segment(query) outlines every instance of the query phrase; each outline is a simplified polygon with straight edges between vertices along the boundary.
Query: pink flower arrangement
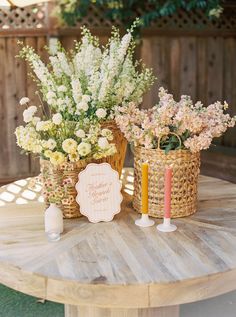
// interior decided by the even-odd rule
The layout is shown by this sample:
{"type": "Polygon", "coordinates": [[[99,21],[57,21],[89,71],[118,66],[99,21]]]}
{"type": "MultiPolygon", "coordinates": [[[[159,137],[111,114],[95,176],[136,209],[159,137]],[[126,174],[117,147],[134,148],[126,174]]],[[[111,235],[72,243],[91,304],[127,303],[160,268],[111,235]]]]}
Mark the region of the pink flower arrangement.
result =
{"type": "Polygon", "coordinates": [[[195,105],[189,96],[183,95],[178,102],[174,100],[173,95],[169,94],[164,88],[159,88],[159,96],[160,100],[158,104],[152,108],[147,110],[141,110],[132,102],[128,104],[117,108],[116,122],[124,134],[128,141],[132,143],[136,146],[141,146],[147,148],[157,148],[158,140],[161,136],[160,148],[166,151],[178,149],[187,149],[193,152],[198,152],[209,147],[212,142],[213,138],[221,136],[226,131],[228,127],[233,127],[236,122],[236,116],[232,117],[224,111],[229,107],[225,101],[223,104],[218,101],[205,108],[199,100],[195,105]],[[171,133],[177,134],[181,139],[181,145],[176,136],[171,133]]]}

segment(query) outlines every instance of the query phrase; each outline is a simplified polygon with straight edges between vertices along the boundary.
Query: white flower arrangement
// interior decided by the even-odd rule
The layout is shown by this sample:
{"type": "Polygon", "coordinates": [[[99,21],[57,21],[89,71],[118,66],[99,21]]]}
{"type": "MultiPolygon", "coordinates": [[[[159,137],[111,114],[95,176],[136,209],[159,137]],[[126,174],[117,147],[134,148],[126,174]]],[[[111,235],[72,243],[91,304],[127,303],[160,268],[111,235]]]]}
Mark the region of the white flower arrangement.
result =
{"type": "MultiPolygon", "coordinates": [[[[131,102],[140,103],[144,94],[153,83],[155,78],[150,69],[143,67],[141,71],[138,70],[139,62],[133,62],[134,48],[135,44],[132,36],[133,28],[138,24],[137,20],[131,28],[121,39],[118,30],[113,29],[112,35],[107,45],[101,49],[97,38],[91,35],[90,31],[86,28],[82,28],[82,38],[80,42],[76,42],[74,51],[67,53],[58,41],[56,52],[51,53],[49,57],[50,62],[46,65],[42,62],[40,58],[31,47],[27,46],[21,49],[19,56],[28,61],[32,69],[34,77],[39,87],[43,97],[43,101],[46,102],[54,113],[60,113],[65,120],[81,122],[87,117],[90,123],[114,119],[114,110],[117,106],[131,102]]],[[[25,104],[30,100],[23,98],[20,103],[25,104]]],[[[30,115],[26,114],[27,119],[30,120],[30,115]]]]}
{"type": "Polygon", "coordinates": [[[89,158],[99,159],[116,153],[116,148],[115,144],[110,142],[113,138],[112,130],[106,129],[102,129],[100,123],[87,124],[83,124],[83,126],[78,122],[65,120],[60,113],[53,114],[51,118],[44,117],[44,121],[34,115],[40,110],[35,106],[29,106],[29,99],[25,97],[21,103],[21,105],[26,105],[27,107],[23,113],[24,120],[27,125],[17,127],[15,132],[18,146],[22,148],[27,153],[33,153],[39,155],[44,159],[49,160],[54,165],[58,165],[67,162],[76,162],[82,159],[89,158]]]}

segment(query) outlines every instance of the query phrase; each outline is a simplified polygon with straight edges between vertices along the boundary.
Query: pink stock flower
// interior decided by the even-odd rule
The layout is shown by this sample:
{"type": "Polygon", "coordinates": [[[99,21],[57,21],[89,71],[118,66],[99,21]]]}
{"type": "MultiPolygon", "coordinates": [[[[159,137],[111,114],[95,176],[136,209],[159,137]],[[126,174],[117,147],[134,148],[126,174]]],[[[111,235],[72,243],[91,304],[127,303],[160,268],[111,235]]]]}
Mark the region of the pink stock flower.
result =
{"type": "MultiPolygon", "coordinates": [[[[203,149],[207,149],[210,145],[213,139],[222,135],[229,127],[233,127],[236,121],[236,117],[230,117],[230,115],[224,112],[229,107],[225,101],[223,104],[218,101],[206,107],[199,101],[194,104],[190,97],[185,95],[181,96],[181,100],[177,102],[173,99],[173,95],[169,94],[164,88],[159,88],[159,96],[160,100],[158,104],[149,110],[140,110],[133,102],[118,108],[117,112],[116,121],[121,130],[124,134],[128,141],[132,143],[136,146],[142,146],[146,148],[156,148],[158,139],[164,135],[169,135],[173,132],[179,135],[182,141],[182,149],[188,149],[192,152],[197,152],[203,149]]],[[[165,140],[165,144],[172,141],[165,140]]],[[[179,145],[174,144],[175,148],[179,145]]]]}

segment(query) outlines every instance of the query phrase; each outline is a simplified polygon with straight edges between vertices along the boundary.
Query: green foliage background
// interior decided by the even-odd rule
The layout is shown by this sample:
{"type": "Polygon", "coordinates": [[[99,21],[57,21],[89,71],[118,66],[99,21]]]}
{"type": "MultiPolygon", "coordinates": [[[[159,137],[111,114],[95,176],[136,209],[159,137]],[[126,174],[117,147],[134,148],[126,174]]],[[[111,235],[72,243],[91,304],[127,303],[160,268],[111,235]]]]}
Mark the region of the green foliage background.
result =
{"type": "Polygon", "coordinates": [[[163,16],[168,16],[173,14],[180,9],[183,9],[189,11],[198,9],[203,11],[209,18],[218,17],[222,11],[221,4],[224,2],[220,0],[148,0],[145,1],[141,0],[113,0],[115,1],[107,0],[59,0],[57,10],[56,9],[57,14],[63,22],[70,26],[74,26],[77,22],[88,14],[90,6],[93,5],[102,8],[102,12],[104,12],[104,18],[113,21],[119,21],[127,27],[129,27],[138,16],[137,11],[141,12],[140,18],[142,23],[142,27],[146,27],[150,25],[152,21],[163,16]]]}

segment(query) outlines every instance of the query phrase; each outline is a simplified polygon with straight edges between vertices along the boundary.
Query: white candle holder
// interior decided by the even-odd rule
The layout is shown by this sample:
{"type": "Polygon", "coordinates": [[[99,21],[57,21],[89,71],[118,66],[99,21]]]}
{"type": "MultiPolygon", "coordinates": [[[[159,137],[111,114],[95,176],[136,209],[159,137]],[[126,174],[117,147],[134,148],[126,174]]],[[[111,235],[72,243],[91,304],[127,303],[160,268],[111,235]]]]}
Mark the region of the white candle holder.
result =
{"type": "Polygon", "coordinates": [[[172,232],[178,229],[177,228],[175,225],[174,225],[170,223],[170,218],[164,218],[164,220],[162,224],[157,225],[157,230],[163,232],[172,232]]]}
{"type": "Polygon", "coordinates": [[[142,214],[141,218],[136,220],[135,223],[135,225],[142,227],[149,227],[154,225],[155,223],[154,221],[150,219],[148,214],[142,214]]]}

